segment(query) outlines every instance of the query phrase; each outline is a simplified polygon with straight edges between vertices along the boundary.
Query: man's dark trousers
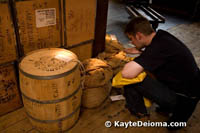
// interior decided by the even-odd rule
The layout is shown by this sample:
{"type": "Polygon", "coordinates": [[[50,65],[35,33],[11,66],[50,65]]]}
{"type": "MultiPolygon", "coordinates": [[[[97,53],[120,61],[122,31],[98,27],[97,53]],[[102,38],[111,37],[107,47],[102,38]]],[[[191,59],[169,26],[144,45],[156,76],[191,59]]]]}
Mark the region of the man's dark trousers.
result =
{"type": "Polygon", "coordinates": [[[151,78],[152,77],[147,76],[143,81],[143,82],[135,84],[124,86],[124,95],[126,99],[126,106],[130,111],[134,111],[136,113],[140,113],[145,114],[147,113],[146,106],[145,108],[143,97],[145,97],[149,99],[153,102],[157,103],[162,110],[165,110],[172,113],[172,117],[168,120],[170,121],[179,122],[187,122],[190,117],[194,111],[195,108],[199,100],[199,98],[189,97],[175,93],[175,92],[156,80],[151,78]]]}

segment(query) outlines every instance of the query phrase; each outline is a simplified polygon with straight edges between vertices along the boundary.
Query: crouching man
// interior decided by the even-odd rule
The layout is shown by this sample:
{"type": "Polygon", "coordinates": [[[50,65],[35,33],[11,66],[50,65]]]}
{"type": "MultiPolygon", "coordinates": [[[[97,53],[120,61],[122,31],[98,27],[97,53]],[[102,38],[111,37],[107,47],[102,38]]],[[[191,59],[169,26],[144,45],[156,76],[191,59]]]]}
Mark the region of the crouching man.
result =
{"type": "MultiPolygon", "coordinates": [[[[127,26],[125,32],[135,47],[133,48],[126,49],[125,52],[134,54],[135,53],[142,53],[132,61],[126,64],[122,70],[122,74],[123,78],[135,78],[139,74],[145,70],[150,72],[154,75],[156,79],[152,79],[151,77],[147,76],[141,83],[130,85],[124,86],[124,95],[126,98],[126,106],[132,114],[141,117],[148,115],[146,108],[144,104],[143,97],[147,98],[158,104],[160,110],[165,112],[172,113],[172,115],[167,122],[187,122],[194,110],[199,100],[200,92],[200,72],[198,67],[192,54],[188,48],[179,40],[168,32],[162,30],[154,31],[151,26],[149,22],[145,18],[141,17],[135,17],[127,26]]],[[[178,129],[179,127],[174,128],[169,129],[178,129]]]]}

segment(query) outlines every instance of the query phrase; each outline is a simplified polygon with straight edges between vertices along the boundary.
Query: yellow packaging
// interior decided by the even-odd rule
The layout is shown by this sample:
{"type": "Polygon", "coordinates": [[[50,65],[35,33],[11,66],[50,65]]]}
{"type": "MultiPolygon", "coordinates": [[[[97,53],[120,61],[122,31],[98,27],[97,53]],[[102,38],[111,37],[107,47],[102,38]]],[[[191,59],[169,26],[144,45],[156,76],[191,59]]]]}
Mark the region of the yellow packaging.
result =
{"type": "MultiPolygon", "coordinates": [[[[121,71],[113,78],[112,82],[112,86],[118,88],[122,88],[124,85],[135,84],[143,81],[147,74],[144,72],[140,73],[136,78],[130,79],[123,78],[122,75],[121,71]]],[[[152,104],[150,100],[144,97],[144,102],[146,107],[150,107],[152,104]]]]}

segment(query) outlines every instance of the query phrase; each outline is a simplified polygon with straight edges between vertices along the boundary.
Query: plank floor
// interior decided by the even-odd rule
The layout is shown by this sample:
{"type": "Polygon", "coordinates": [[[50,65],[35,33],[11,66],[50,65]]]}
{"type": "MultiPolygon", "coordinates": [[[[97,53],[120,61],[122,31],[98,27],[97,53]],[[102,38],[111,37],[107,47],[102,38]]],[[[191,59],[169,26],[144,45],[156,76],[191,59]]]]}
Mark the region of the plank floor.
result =
{"type": "MultiPolygon", "coordinates": [[[[119,101],[113,102],[108,98],[100,107],[93,109],[89,109],[81,108],[81,111],[79,119],[75,126],[65,133],[83,133],[81,132],[87,133],[119,133],[123,132],[130,133],[134,132],[139,133],[147,133],[145,132],[152,133],[166,133],[170,132],[165,128],[159,127],[160,128],[146,127],[131,127],[127,128],[121,127],[117,127],[111,126],[113,127],[107,128],[105,126],[105,122],[108,121],[114,122],[115,121],[121,121],[126,122],[130,121],[135,122],[140,121],[147,122],[148,120],[149,119],[138,119],[130,114],[128,110],[124,107],[125,103],[123,100],[119,101]]],[[[31,124],[27,118],[24,107],[15,111],[4,116],[0,117],[0,133],[39,133],[31,124]]],[[[177,132],[179,133],[196,133],[200,132],[200,122],[197,116],[199,116],[200,114],[200,106],[199,104],[195,112],[187,124],[187,127],[182,129],[177,132]]],[[[154,106],[153,106],[149,109],[150,111],[150,121],[155,122],[153,121],[158,122],[165,121],[169,118],[155,112],[154,110],[154,106]]]]}

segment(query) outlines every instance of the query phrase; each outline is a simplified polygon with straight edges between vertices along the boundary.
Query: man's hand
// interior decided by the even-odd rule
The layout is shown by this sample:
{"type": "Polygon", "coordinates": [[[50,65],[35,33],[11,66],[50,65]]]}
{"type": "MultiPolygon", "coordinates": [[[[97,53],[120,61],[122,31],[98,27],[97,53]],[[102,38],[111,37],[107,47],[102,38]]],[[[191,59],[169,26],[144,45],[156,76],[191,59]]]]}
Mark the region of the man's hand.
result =
{"type": "Polygon", "coordinates": [[[134,47],[130,48],[124,49],[124,53],[125,52],[128,54],[142,54],[140,53],[142,52],[134,47]]]}

